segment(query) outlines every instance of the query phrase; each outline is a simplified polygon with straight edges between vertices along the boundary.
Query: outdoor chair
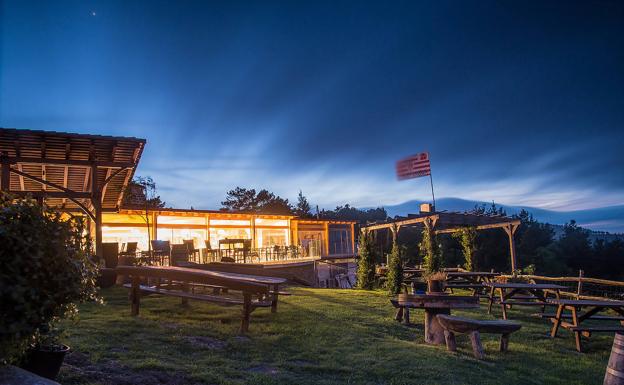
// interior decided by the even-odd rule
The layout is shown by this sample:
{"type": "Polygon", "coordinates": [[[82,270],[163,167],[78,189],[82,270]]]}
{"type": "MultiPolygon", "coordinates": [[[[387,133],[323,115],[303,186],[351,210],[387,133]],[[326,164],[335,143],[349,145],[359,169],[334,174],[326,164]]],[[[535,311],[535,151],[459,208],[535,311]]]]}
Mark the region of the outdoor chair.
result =
{"type": "Polygon", "coordinates": [[[136,257],[138,243],[136,242],[127,242],[129,243],[124,243],[122,246],[122,250],[119,255],[121,256],[128,257],[136,257]]]}
{"type": "Polygon", "coordinates": [[[171,245],[170,260],[171,261],[170,266],[178,266],[188,264],[189,260],[190,250],[189,252],[189,247],[187,243],[181,244],[175,244],[171,245]]]}
{"type": "Polygon", "coordinates": [[[170,263],[171,249],[169,241],[155,240],[151,240],[152,252],[152,263],[158,261],[160,265],[165,265],[165,261],[170,263]]]}
{"type": "Polygon", "coordinates": [[[104,260],[105,266],[107,268],[116,268],[118,264],[118,248],[119,246],[117,242],[109,242],[107,243],[103,243],[102,246],[103,255],[102,256],[104,260]]]}
{"type": "Polygon", "coordinates": [[[189,255],[189,259],[193,262],[200,262],[199,259],[199,250],[195,248],[193,239],[187,239],[182,241],[188,247],[189,255]]]}
{"type": "Polygon", "coordinates": [[[206,240],[204,241],[205,245],[205,249],[203,249],[203,263],[214,262],[216,262],[218,251],[211,248],[210,240],[206,240]]]}

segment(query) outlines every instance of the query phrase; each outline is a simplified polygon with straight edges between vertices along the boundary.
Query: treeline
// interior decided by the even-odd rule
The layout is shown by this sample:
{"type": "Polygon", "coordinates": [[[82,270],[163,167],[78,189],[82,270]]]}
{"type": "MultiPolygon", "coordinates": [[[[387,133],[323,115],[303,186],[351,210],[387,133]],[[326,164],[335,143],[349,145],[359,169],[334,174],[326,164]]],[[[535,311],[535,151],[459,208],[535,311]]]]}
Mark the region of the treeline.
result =
{"type": "Polygon", "coordinates": [[[262,214],[291,215],[295,215],[304,218],[314,218],[344,220],[355,220],[362,224],[380,220],[385,220],[388,216],[384,208],[366,209],[359,209],[346,204],[342,206],[338,206],[333,210],[324,209],[320,210],[313,210],[311,205],[300,190],[295,204],[290,203],[289,199],[283,198],[265,189],[259,190],[238,187],[227,192],[226,198],[222,203],[222,210],[227,211],[250,212],[262,214]]]}
{"type": "MultiPolygon", "coordinates": [[[[624,241],[617,239],[611,241],[597,240],[593,242],[590,239],[590,231],[579,226],[573,220],[563,226],[563,235],[557,239],[551,225],[538,222],[527,210],[522,210],[519,214],[511,216],[520,219],[521,224],[515,235],[517,262],[523,273],[553,276],[577,276],[579,270],[584,270],[585,276],[617,280],[624,280],[624,241]]],[[[475,241],[474,270],[510,271],[509,238],[501,229],[477,231],[475,241]]],[[[398,239],[403,248],[406,261],[411,264],[419,264],[423,262],[418,248],[422,238],[421,228],[401,228],[398,239]]],[[[441,246],[445,267],[464,266],[465,260],[459,240],[451,234],[438,235],[437,240],[441,246]]],[[[381,256],[390,252],[391,244],[389,234],[380,233],[377,242],[381,256]]],[[[474,213],[506,215],[503,209],[494,205],[488,208],[476,206],[474,213]]],[[[379,262],[385,262],[385,257],[381,257],[379,262]]]]}

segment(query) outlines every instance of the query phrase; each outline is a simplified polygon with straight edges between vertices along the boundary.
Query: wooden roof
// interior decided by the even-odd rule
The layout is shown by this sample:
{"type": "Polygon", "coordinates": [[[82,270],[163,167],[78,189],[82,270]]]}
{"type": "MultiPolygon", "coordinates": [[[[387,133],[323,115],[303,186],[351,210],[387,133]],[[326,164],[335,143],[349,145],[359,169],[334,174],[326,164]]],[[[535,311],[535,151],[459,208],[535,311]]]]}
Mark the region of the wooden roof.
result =
{"type": "Polygon", "coordinates": [[[391,228],[395,225],[400,227],[407,226],[423,225],[425,221],[430,220],[434,223],[434,228],[437,233],[448,233],[453,232],[462,227],[474,227],[479,230],[494,228],[501,228],[512,225],[516,226],[520,224],[520,220],[506,216],[479,214],[463,212],[449,212],[444,211],[438,212],[415,214],[410,214],[406,217],[396,217],[390,220],[366,225],[363,229],[372,230],[377,230],[387,228],[391,228]]]}
{"type": "Polygon", "coordinates": [[[107,136],[6,128],[0,128],[0,157],[3,163],[10,165],[10,192],[20,194],[29,193],[36,197],[42,197],[48,206],[61,207],[69,210],[80,208],[76,201],[89,207],[92,193],[91,167],[95,167],[96,186],[101,186],[101,203],[103,209],[117,209],[120,205],[125,187],[134,174],[146,141],[140,138],[107,136]]]}

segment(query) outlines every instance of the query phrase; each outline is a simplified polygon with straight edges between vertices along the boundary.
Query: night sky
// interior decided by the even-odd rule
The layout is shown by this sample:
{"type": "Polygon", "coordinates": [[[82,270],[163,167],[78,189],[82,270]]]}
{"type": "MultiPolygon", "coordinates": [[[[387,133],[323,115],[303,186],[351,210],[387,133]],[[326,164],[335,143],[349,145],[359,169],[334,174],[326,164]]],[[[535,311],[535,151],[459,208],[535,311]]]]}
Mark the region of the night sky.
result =
{"type": "Polygon", "coordinates": [[[0,126],[141,137],[148,142],[137,173],[154,177],[164,200],[175,207],[218,208],[227,190],[237,186],[266,188],[294,200],[300,188],[313,204],[330,207],[347,202],[357,206],[389,205],[431,196],[427,178],[398,182],[394,174],[394,161],[419,151],[430,151],[436,195],[562,210],[583,209],[624,204],[624,1],[434,1],[380,2],[298,1],[271,2],[201,1],[0,1],[0,126]]]}

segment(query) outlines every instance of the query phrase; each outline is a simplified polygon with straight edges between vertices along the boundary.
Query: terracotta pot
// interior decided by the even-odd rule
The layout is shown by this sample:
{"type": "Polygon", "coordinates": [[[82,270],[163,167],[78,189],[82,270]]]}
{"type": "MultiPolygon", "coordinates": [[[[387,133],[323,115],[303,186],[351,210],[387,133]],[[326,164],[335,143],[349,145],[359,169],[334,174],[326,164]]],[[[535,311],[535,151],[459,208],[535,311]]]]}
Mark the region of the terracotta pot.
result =
{"type": "Polygon", "coordinates": [[[428,287],[427,289],[428,293],[443,293],[445,288],[445,281],[443,280],[428,280],[427,283],[428,287]]]}

